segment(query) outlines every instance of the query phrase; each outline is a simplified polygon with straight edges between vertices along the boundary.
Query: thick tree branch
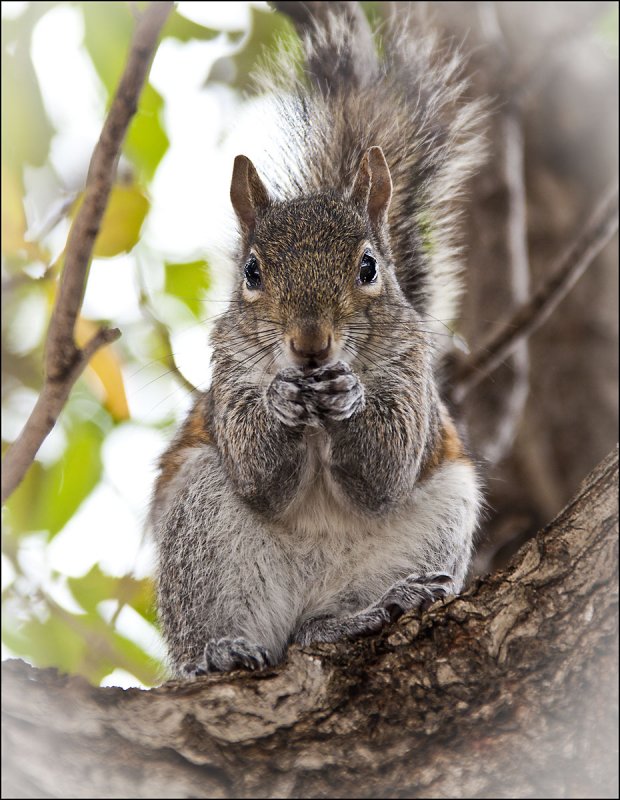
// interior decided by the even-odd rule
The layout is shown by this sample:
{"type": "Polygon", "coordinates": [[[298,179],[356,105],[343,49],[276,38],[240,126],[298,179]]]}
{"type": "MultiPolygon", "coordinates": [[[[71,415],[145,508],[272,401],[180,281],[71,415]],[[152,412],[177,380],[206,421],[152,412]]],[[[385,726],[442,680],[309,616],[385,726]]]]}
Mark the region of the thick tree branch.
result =
{"type": "Polygon", "coordinates": [[[551,524],[520,550],[508,569],[479,582],[460,597],[436,604],[423,615],[407,615],[381,635],[353,643],[291,648],[286,664],[263,672],[211,676],[192,682],[172,682],[150,691],[93,688],[80,679],[60,676],[53,670],[35,670],[16,660],[3,664],[4,742],[4,796],[89,797],[518,797],[617,796],[617,736],[613,694],[617,686],[617,449],[589,476],[574,499],[551,524]]]}
{"type": "Polygon", "coordinates": [[[152,2],[140,16],[131,45],[127,63],[91,159],[84,194],[84,199],[69,233],[62,276],[46,340],[45,377],[43,389],[32,413],[19,436],[8,449],[3,461],[1,499],[3,503],[20,483],[44,440],[54,426],[75,382],[94,353],[120,336],[118,329],[101,329],[85,347],[80,349],[74,341],[74,329],[82,303],[93,248],[114,181],[122,144],[130,122],[137,108],[139,96],[148,74],[161,29],[173,5],[167,2],[152,2]]]}
{"type": "Polygon", "coordinates": [[[508,357],[522,341],[528,337],[544,323],[618,229],[618,188],[614,187],[607,193],[585,225],[559,258],[549,277],[527,302],[518,308],[512,316],[473,354],[465,362],[459,371],[452,394],[454,403],[460,403],[469,392],[508,357]]]}

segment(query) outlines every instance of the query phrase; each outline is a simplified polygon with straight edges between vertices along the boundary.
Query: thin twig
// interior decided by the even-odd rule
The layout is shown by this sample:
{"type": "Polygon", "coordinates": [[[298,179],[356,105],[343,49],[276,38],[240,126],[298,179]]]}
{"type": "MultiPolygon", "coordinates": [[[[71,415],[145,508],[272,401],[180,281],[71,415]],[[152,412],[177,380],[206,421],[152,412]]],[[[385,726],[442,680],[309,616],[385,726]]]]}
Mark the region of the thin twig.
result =
{"type": "MultiPolygon", "coordinates": [[[[527,301],[530,293],[530,268],[527,229],[527,204],[524,162],[524,142],[522,118],[517,103],[510,102],[502,108],[501,130],[503,149],[502,172],[507,195],[507,240],[510,307],[505,310],[509,313],[527,301]]],[[[501,397],[501,412],[493,431],[483,444],[484,454],[489,463],[494,464],[501,460],[512,445],[529,393],[529,349],[527,339],[522,339],[511,355],[512,374],[508,391],[501,397]]],[[[478,4],[481,26],[494,49],[498,62],[498,71],[504,74],[512,72],[510,49],[500,21],[496,2],[483,2],[478,4]]]]}
{"type": "Polygon", "coordinates": [[[522,305],[461,367],[452,396],[454,403],[460,403],[473,387],[489,374],[510,355],[522,340],[528,337],[544,323],[618,229],[618,187],[614,186],[604,197],[585,225],[559,258],[549,277],[527,302],[522,305]]]}
{"type": "Polygon", "coordinates": [[[139,96],[148,74],[161,29],[174,3],[167,1],[151,3],[143,13],[136,27],[126,66],[90,162],[83,201],[69,234],[64,267],[46,341],[45,376],[43,388],[33,411],[19,436],[7,451],[2,464],[2,503],[6,500],[20,483],[44,440],[54,426],[74,384],[92,356],[98,349],[119,338],[120,330],[101,328],[82,350],[74,342],[74,330],[81,306],[92,252],[115,177],[122,144],[131,119],[136,111],[139,96]]]}
{"type": "MultiPolygon", "coordinates": [[[[504,113],[502,123],[504,154],[503,172],[508,198],[507,221],[508,268],[511,305],[506,311],[510,313],[527,302],[530,292],[530,269],[527,232],[527,204],[524,169],[524,148],[522,124],[519,113],[515,106],[508,106],[504,113]]],[[[526,404],[529,392],[529,350],[527,337],[516,344],[510,357],[512,373],[509,389],[502,398],[502,412],[495,430],[484,446],[484,455],[491,464],[499,462],[511,447],[526,404]]]]}
{"type": "Polygon", "coordinates": [[[196,387],[186,378],[180,370],[175,360],[170,336],[170,332],[168,328],[156,315],[152,309],[147,290],[139,264],[137,270],[139,289],[139,306],[144,316],[153,326],[161,340],[165,350],[165,360],[169,370],[186,389],[191,393],[198,391],[196,387]]]}

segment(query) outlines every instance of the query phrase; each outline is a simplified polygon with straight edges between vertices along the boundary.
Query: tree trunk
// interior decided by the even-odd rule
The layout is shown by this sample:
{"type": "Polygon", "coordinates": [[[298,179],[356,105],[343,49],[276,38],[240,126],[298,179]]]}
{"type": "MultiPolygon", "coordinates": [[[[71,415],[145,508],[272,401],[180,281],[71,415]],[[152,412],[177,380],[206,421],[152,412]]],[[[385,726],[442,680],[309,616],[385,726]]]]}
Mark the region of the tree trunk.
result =
{"type": "Polygon", "coordinates": [[[210,676],[191,682],[171,682],[151,691],[94,688],[81,679],[11,661],[3,663],[3,797],[617,797],[617,478],[617,449],[586,480],[575,498],[556,519],[520,550],[507,569],[478,582],[460,597],[438,603],[421,615],[408,614],[380,635],[353,643],[291,648],[286,664],[260,672],[210,676]]]}

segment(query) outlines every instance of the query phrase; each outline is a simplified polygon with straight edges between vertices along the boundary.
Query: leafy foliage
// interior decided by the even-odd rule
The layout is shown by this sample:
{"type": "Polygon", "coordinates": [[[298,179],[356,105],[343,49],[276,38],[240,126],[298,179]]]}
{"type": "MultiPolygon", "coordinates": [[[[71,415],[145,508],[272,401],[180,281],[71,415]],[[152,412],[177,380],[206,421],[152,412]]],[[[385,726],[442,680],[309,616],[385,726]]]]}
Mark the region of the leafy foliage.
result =
{"type": "MultiPolygon", "coordinates": [[[[146,686],[158,682],[164,674],[158,656],[153,582],[144,567],[138,576],[129,566],[112,568],[96,561],[79,574],[52,555],[52,548],[65,541],[72,522],[80,520],[78,549],[87,549],[93,532],[85,522],[94,498],[103,488],[136,522],[131,534],[139,543],[146,499],[129,496],[116,476],[110,452],[125,452],[125,462],[140,456],[140,446],[122,438],[131,430],[137,442],[165,442],[159,431],[169,430],[182,408],[179,384],[167,366],[173,354],[166,325],[147,309],[139,276],[143,272],[152,296],[182,306],[198,326],[214,285],[208,259],[192,250],[163,257],[149,245],[148,228],[151,208],[158,203],[157,175],[170,147],[165,95],[148,82],[122,149],[121,167],[96,242],[84,309],[74,332],[78,345],[89,341],[101,322],[122,327],[123,339],[97,353],[74,390],[56,428],[3,511],[3,642],[9,652],[43,665],[81,674],[96,684],[120,668],[146,686]],[[88,310],[96,287],[108,280],[120,286],[112,293],[119,308],[124,302],[131,311],[88,310]],[[142,398],[153,390],[148,405],[142,398]]],[[[43,2],[27,4],[22,13],[2,20],[2,257],[3,285],[2,352],[3,384],[3,449],[16,438],[41,387],[45,334],[62,272],[64,241],[82,197],[58,170],[59,144],[68,133],[60,122],[48,117],[48,103],[32,57],[32,41],[38,24],[61,7],[78,16],[83,32],[83,56],[109,105],[125,65],[139,4],[120,2],[43,2]]],[[[251,69],[263,47],[269,53],[280,39],[295,47],[295,36],[290,22],[268,10],[250,7],[251,28],[225,32],[194,22],[174,8],[161,36],[178,48],[224,46],[229,49],[228,92],[246,90],[251,69]]],[[[77,151],[71,168],[85,178],[88,165],[77,151]]],[[[209,86],[222,81],[223,72],[216,64],[210,74],[209,86]]],[[[105,507],[98,504],[101,526],[105,530],[105,507]]]]}
{"type": "Polygon", "coordinates": [[[50,7],[49,3],[31,3],[23,15],[15,20],[3,21],[2,28],[2,162],[17,172],[25,163],[42,166],[48,156],[51,139],[54,131],[45,111],[39,86],[30,54],[32,32],[41,15],[50,7]]]}
{"type": "Polygon", "coordinates": [[[208,267],[206,260],[201,260],[193,262],[181,264],[165,263],[165,290],[167,294],[177,297],[188,307],[194,316],[198,317],[201,307],[201,299],[210,285],[208,267]]]}
{"type": "Polygon", "coordinates": [[[89,421],[83,421],[68,429],[67,446],[60,458],[48,467],[36,461],[7,505],[7,523],[12,535],[22,535],[34,531],[46,531],[49,540],[54,537],[72,517],[83,500],[97,484],[101,476],[101,446],[104,434],[101,428],[89,421]]]}

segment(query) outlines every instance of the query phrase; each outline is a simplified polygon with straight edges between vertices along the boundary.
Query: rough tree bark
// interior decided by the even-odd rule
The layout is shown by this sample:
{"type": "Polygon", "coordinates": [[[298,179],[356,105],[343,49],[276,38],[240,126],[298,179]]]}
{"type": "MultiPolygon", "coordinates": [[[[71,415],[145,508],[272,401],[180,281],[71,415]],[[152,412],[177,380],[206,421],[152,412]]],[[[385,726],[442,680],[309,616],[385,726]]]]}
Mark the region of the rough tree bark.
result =
{"type": "Polygon", "coordinates": [[[507,569],[478,582],[460,597],[437,603],[421,616],[408,614],[381,635],[354,643],[292,648],[284,665],[263,672],[210,676],[189,683],[171,682],[151,691],[91,687],[85,681],[14,661],[3,664],[3,797],[617,797],[617,492],[618,454],[615,450],[593,471],[564,512],[521,549],[507,569]]]}

